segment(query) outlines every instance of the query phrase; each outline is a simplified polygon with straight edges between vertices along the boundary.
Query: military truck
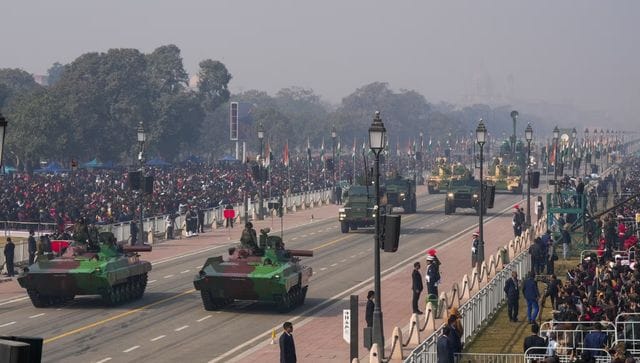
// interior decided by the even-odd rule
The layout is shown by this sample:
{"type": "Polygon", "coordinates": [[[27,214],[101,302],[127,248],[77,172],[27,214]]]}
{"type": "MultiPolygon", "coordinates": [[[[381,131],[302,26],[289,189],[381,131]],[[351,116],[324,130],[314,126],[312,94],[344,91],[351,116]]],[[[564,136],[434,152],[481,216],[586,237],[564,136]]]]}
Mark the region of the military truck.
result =
{"type": "Polygon", "coordinates": [[[375,207],[375,192],[374,187],[370,186],[357,185],[353,185],[343,191],[343,206],[339,208],[339,220],[342,233],[347,233],[351,230],[356,230],[360,227],[374,226],[375,222],[374,205],[375,207]]]}
{"type": "MultiPolygon", "coordinates": [[[[448,215],[455,213],[457,208],[470,208],[475,209],[477,214],[480,215],[480,181],[473,178],[453,180],[450,182],[445,201],[445,214],[448,215]]],[[[493,208],[493,205],[495,193],[495,188],[484,183],[483,184],[483,194],[484,200],[482,213],[485,214],[488,208],[493,208]]]]}
{"type": "Polygon", "coordinates": [[[416,193],[416,184],[413,178],[404,178],[399,175],[397,175],[392,178],[385,181],[385,190],[383,198],[386,200],[386,205],[390,207],[402,207],[405,213],[415,213],[417,208],[416,193]]]}
{"type": "Polygon", "coordinates": [[[436,164],[431,171],[431,175],[427,178],[427,182],[428,190],[429,194],[438,194],[442,190],[446,190],[448,187],[449,181],[451,178],[451,166],[447,162],[446,158],[442,158],[437,160],[436,164]]]}

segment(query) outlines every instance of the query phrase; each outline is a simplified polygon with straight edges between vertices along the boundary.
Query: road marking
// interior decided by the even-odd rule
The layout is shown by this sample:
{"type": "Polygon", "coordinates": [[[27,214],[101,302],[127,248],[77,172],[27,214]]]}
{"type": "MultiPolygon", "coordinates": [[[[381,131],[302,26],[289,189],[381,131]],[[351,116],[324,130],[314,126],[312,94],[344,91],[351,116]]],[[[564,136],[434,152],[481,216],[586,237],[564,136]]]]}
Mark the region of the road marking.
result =
{"type": "Polygon", "coordinates": [[[343,259],[339,262],[343,263],[341,262],[346,262],[346,259],[343,259]]]}
{"type": "Polygon", "coordinates": [[[130,310],[113,316],[78,328],[50,338],[44,340],[43,344],[47,344],[60,339],[73,335],[80,333],[87,330],[130,315],[140,312],[149,308],[181,297],[192,293],[196,291],[195,289],[189,289],[178,294],[140,307],[135,309],[130,310]]]}
{"type": "Polygon", "coordinates": [[[0,325],[0,329],[2,327],[4,327],[12,325],[16,323],[14,320],[13,322],[11,322],[0,325]]]}
{"type": "Polygon", "coordinates": [[[104,363],[113,359],[110,357],[106,357],[108,358],[105,358],[96,362],[97,363],[104,363]]]}
{"type": "Polygon", "coordinates": [[[328,268],[324,267],[319,269],[321,270],[322,271],[323,271],[327,269],[328,268]]]}
{"type": "Polygon", "coordinates": [[[318,250],[336,243],[343,240],[347,238],[349,238],[349,236],[345,236],[329,242],[328,242],[312,249],[314,251],[318,250]]]}
{"type": "Polygon", "coordinates": [[[180,272],[182,274],[190,272],[190,270],[188,269],[180,272]]]}
{"type": "MultiPolygon", "coordinates": [[[[321,229],[317,231],[317,233],[321,233],[324,231],[321,229]]],[[[326,228],[325,230],[327,230],[326,228]]]]}
{"type": "Polygon", "coordinates": [[[174,329],[174,331],[178,332],[185,329],[189,327],[189,325],[184,325],[184,326],[174,329]]]}
{"type": "Polygon", "coordinates": [[[172,274],[164,276],[165,279],[170,278],[174,276],[175,275],[172,274]]]}
{"type": "Polygon", "coordinates": [[[158,280],[151,280],[147,282],[149,283],[147,284],[150,284],[155,282],[158,280]]]}
{"type": "Polygon", "coordinates": [[[337,263],[333,263],[335,264],[330,265],[330,267],[333,267],[337,265],[337,263]]]}
{"type": "Polygon", "coordinates": [[[204,266],[201,265],[199,266],[194,267],[194,268],[199,270],[200,269],[204,266]]]}
{"type": "Polygon", "coordinates": [[[45,315],[45,313],[41,313],[39,314],[33,315],[29,317],[31,319],[39,317],[45,315]]]}
{"type": "Polygon", "coordinates": [[[128,353],[134,350],[139,348],[141,346],[137,345],[132,347],[131,347],[121,352],[125,353],[128,353]]]}
{"type": "Polygon", "coordinates": [[[305,238],[303,237],[307,237],[307,234],[305,234],[301,236],[301,237],[305,238]]]}
{"type": "Polygon", "coordinates": [[[166,335],[161,335],[159,336],[158,336],[149,340],[152,342],[162,339],[166,337],[166,335]]]}
{"type": "Polygon", "coordinates": [[[294,240],[298,239],[298,237],[293,237],[292,240],[294,240]]]}
{"type": "Polygon", "coordinates": [[[309,235],[312,236],[316,234],[316,232],[310,232],[309,235]]]}
{"type": "Polygon", "coordinates": [[[204,317],[197,320],[197,322],[201,322],[207,319],[211,318],[211,315],[208,315],[204,317]]]}
{"type": "Polygon", "coordinates": [[[355,253],[354,255],[351,255],[350,258],[355,258],[356,257],[355,253]]]}
{"type": "Polygon", "coordinates": [[[17,298],[0,303],[0,306],[12,303],[17,302],[28,299],[29,298],[28,296],[24,296],[24,297],[17,298]]]}

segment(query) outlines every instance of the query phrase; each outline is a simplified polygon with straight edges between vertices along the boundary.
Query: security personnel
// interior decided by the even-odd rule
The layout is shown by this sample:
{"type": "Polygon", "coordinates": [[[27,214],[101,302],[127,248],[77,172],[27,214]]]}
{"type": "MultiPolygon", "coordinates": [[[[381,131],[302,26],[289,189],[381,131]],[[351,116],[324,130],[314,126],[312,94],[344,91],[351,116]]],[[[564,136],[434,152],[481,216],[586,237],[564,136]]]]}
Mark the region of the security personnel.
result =
{"type": "Polygon", "coordinates": [[[479,232],[477,231],[472,234],[473,237],[471,251],[472,252],[471,259],[472,263],[472,267],[476,267],[477,263],[479,262],[478,257],[480,240],[479,239],[479,232]]]}

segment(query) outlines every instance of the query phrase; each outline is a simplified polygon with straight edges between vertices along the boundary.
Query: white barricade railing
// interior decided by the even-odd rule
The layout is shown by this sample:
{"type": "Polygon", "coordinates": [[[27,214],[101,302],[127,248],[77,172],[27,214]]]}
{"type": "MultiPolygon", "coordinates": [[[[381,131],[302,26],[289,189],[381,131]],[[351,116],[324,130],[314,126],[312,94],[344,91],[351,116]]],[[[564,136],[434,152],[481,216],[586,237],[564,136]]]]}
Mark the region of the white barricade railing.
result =
{"type": "Polygon", "coordinates": [[[615,320],[616,336],[616,343],[623,343],[627,351],[634,355],[634,356],[640,354],[640,313],[622,313],[617,315],[615,320]]]}
{"type": "Polygon", "coordinates": [[[545,336],[550,336],[550,334],[555,334],[556,340],[560,346],[581,348],[584,341],[584,338],[589,332],[596,331],[595,324],[600,324],[602,328],[601,331],[607,335],[607,345],[611,346],[615,340],[616,336],[616,327],[614,323],[606,321],[544,321],[540,326],[540,335],[545,336]]]}
{"type": "MultiPolygon", "coordinates": [[[[604,349],[585,348],[579,347],[574,349],[572,348],[563,346],[559,344],[555,352],[561,363],[575,362],[579,358],[586,352],[594,358],[596,363],[610,363],[612,358],[608,351],[604,349]]],[[[525,362],[538,362],[543,361],[547,356],[547,346],[543,347],[532,347],[528,348],[524,355],[520,355],[522,359],[523,356],[525,362]]]]}

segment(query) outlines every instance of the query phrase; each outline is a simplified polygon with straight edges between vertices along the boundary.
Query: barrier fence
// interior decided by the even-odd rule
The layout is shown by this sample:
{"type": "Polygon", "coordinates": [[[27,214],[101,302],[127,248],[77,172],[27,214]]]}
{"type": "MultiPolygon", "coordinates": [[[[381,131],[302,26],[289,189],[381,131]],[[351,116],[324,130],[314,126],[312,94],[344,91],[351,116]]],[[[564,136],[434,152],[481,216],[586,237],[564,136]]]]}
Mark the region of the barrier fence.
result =
{"type": "MultiPolygon", "coordinates": [[[[14,255],[14,264],[19,265],[28,261],[28,248],[26,240],[30,228],[34,228],[37,236],[54,233],[56,225],[52,223],[46,223],[5,221],[0,223],[4,226],[5,236],[17,236],[24,237],[25,241],[16,244],[14,255]]],[[[283,210],[287,213],[291,213],[301,209],[311,208],[323,204],[328,204],[332,198],[333,189],[328,188],[314,191],[293,194],[283,198],[283,210]]],[[[144,219],[143,225],[145,237],[151,231],[155,237],[163,238],[167,226],[166,215],[162,215],[144,219]]],[[[130,222],[122,222],[97,226],[101,229],[112,232],[117,240],[121,242],[130,240],[130,222]]],[[[224,206],[204,210],[204,225],[216,228],[223,225],[224,220],[223,215],[224,206]]],[[[185,214],[180,214],[175,219],[175,233],[179,233],[186,221],[185,214]]],[[[258,212],[258,201],[249,203],[247,213],[250,219],[255,217],[258,212]]],[[[245,214],[244,204],[237,204],[233,206],[236,213],[236,221],[243,219],[245,214]]],[[[263,199],[263,208],[272,214],[274,210],[266,208],[270,203],[277,203],[279,198],[263,199]]],[[[4,265],[5,259],[4,254],[0,252],[0,266],[4,265]]]]}

